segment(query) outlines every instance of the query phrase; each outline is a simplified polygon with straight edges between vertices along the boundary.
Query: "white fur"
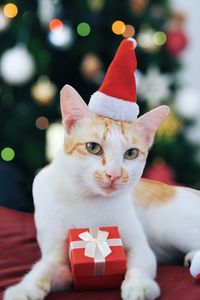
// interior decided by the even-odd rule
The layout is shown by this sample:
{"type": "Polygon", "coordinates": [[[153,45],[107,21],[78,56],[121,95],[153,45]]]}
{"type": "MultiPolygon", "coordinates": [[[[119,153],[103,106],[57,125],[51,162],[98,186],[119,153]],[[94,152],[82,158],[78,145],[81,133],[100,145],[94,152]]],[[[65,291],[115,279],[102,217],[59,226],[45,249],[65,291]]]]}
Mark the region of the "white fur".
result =
{"type": "Polygon", "coordinates": [[[137,103],[124,100],[107,95],[99,91],[97,91],[91,96],[90,101],[88,106],[91,111],[99,115],[114,119],[115,120],[120,120],[128,122],[132,122],[136,120],[139,113],[139,107],[137,103]]]}
{"type": "Polygon", "coordinates": [[[199,216],[200,206],[200,197],[188,189],[178,188],[176,198],[169,202],[146,209],[133,203],[138,203],[132,187],[141,177],[145,163],[146,157],[140,156],[132,161],[123,160],[123,153],[132,146],[120,133],[116,126],[110,128],[104,151],[108,169],[119,169],[123,167],[129,174],[131,180],[112,193],[106,193],[94,180],[92,176],[95,170],[99,170],[104,167],[100,163],[101,157],[89,154],[87,160],[82,160],[75,156],[65,155],[63,148],[52,163],[38,174],[34,180],[33,189],[35,208],[35,219],[37,230],[37,236],[42,255],[41,259],[24,278],[21,283],[10,288],[5,292],[4,300],[41,300],[52,290],[65,288],[70,284],[72,279],[68,265],[66,246],[67,232],[69,228],[76,227],[118,226],[123,243],[127,252],[128,268],[122,287],[122,300],[152,300],[157,298],[160,293],[158,285],[154,280],[156,273],[156,259],[148,244],[144,229],[152,247],[160,260],[170,260],[176,249],[185,253],[200,247],[200,220],[199,216]]]}
{"type": "Polygon", "coordinates": [[[159,262],[164,263],[171,262],[185,254],[195,249],[200,249],[200,194],[195,193],[191,190],[183,187],[176,187],[176,195],[174,199],[168,201],[167,203],[158,205],[145,209],[137,205],[137,214],[142,224],[150,244],[156,255],[159,262]]]}
{"type": "MultiPolygon", "coordinates": [[[[109,161],[108,168],[120,169],[122,167],[126,168],[130,176],[130,181],[128,185],[120,188],[112,194],[104,192],[92,178],[93,171],[100,168],[100,157],[91,154],[87,160],[81,160],[74,156],[66,155],[62,149],[51,165],[45,168],[36,176],[33,186],[33,191],[35,206],[35,220],[37,228],[38,240],[41,249],[42,257],[30,273],[27,274],[19,285],[12,287],[6,291],[4,300],[14,300],[16,294],[20,295],[24,299],[35,299],[33,288],[34,284],[37,293],[38,288],[34,281],[39,282],[41,278],[47,277],[51,283],[51,289],[55,289],[59,285],[64,288],[71,281],[71,277],[67,271],[63,271],[67,264],[66,238],[68,229],[74,227],[92,227],[118,225],[122,239],[128,255],[128,271],[122,289],[123,299],[142,299],[145,297],[148,299],[155,299],[159,294],[159,289],[157,285],[153,280],[156,274],[156,262],[155,257],[148,244],[142,228],[138,220],[133,207],[131,189],[132,183],[137,182],[143,171],[145,160],[143,156],[133,161],[124,161],[122,154],[131,147],[126,140],[121,136],[115,125],[109,131],[107,139],[107,147],[104,149],[106,160],[109,161]],[[31,284],[31,289],[26,288],[31,284]]],[[[50,289],[46,289],[46,294],[48,293],[50,289]]],[[[43,296],[37,298],[43,300],[43,296]]]]}
{"type": "Polygon", "coordinates": [[[197,278],[198,275],[199,277],[200,271],[200,251],[194,251],[190,252],[190,257],[187,258],[190,259],[191,257],[190,263],[191,261],[190,271],[191,275],[195,278],[197,278]]]}

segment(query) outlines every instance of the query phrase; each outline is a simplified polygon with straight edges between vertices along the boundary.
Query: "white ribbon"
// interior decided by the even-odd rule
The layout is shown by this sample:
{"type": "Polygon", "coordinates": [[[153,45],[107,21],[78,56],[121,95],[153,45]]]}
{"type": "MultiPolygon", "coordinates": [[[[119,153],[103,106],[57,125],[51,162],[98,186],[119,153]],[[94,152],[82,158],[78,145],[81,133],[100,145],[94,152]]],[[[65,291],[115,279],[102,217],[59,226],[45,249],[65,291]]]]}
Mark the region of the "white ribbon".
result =
{"type": "Polygon", "coordinates": [[[109,246],[122,246],[122,242],[120,238],[108,239],[109,234],[110,233],[106,231],[102,231],[97,228],[89,228],[89,231],[86,231],[78,235],[82,239],[79,241],[71,241],[69,247],[69,259],[71,259],[71,254],[72,250],[76,249],[80,249],[84,248],[86,250],[85,251],[84,255],[90,257],[94,259],[94,276],[100,276],[104,275],[105,271],[105,257],[109,255],[112,251],[109,246]]]}
{"type": "Polygon", "coordinates": [[[109,232],[98,230],[96,239],[95,237],[94,237],[87,231],[80,234],[79,235],[79,236],[82,240],[86,242],[85,251],[84,255],[88,257],[95,258],[97,254],[97,252],[100,252],[104,259],[106,257],[112,252],[108,244],[107,240],[109,233],[109,232]]]}

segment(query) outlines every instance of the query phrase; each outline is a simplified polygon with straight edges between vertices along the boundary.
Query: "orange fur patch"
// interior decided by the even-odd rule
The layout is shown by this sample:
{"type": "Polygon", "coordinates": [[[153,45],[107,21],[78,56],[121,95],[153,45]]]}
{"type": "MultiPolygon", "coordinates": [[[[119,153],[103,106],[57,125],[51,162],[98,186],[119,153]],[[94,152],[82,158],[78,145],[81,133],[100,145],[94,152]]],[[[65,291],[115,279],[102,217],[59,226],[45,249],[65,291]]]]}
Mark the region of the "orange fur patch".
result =
{"type": "Polygon", "coordinates": [[[134,123],[129,123],[122,121],[118,121],[110,119],[103,117],[99,117],[99,119],[103,120],[105,129],[103,136],[103,140],[105,141],[110,126],[112,125],[116,125],[123,136],[126,140],[130,142],[133,146],[139,149],[141,154],[147,156],[148,152],[148,150],[144,142],[140,131],[134,123]]]}
{"type": "Polygon", "coordinates": [[[104,177],[104,172],[96,171],[93,175],[94,179],[98,182],[102,182],[104,177]]]}
{"type": "Polygon", "coordinates": [[[107,118],[102,117],[102,120],[105,122],[103,123],[105,128],[103,135],[103,141],[105,141],[107,136],[108,130],[110,126],[112,121],[107,118]]]}
{"type": "Polygon", "coordinates": [[[128,182],[129,178],[129,176],[125,169],[121,168],[121,173],[122,181],[123,183],[128,182]]]}
{"type": "Polygon", "coordinates": [[[107,135],[108,131],[107,127],[104,131],[103,136],[103,141],[105,142],[107,135]]]}
{"type": "Polygon", "coordinates": [[[137,198],[137,202],[138,204],[143,206],[144,207],[152,207],[152,206],[164,204],[174,198],[176,194],[176,188],[158,181],[151,180],[145,179],[141,179],[134,189],[135,194],[137,198]]]}
{"type": "Polygon", "coordinates": [[[64,149],[67,155],[68,154],[74,154],[75,151],[82,159],[83,154],[84,156],[88,153],[87,151],[83,146],[86,144],[84,143],[77,143],[73,144],[71,139],[69,140],[65,140],[64,145],[64,149]]]}
{"type": "Polygon", "coordinates": [[[76,149],[76,153],[78,154],[81,159],[86,159],[86,155],[88,154],[87,150],[83,149],[82,145],[81,148],[79,145],[76,149]]]}
{"type": "MultiPolygon", "coordinates": [[[[119,131],[119,132],[130,145],[130,147],[134,147],[139,149],[139,153],[146,156],[148,152],[148,150],[135,123],[129,123],[121,121],[117,121],[107,118],[99,116],[93,115],[92,117],[84,120],[77,123],[75,127],[67,138],[65,138],[64,146],[64,150],[66,154],[71,155],[78,155],[82,159],[87,159],[88,153],[84,145],[88,142],[96,142],[102,144],[103,147],[106,142],[107,136],[111,126],[117,126],[119,131]]],[[[107,163],[105,159],[106,158],[102,158],[102,164],[104,165],[107,163]]]]}
{"type": "Polygon", "coordinates": [[[106,164],[106,160],[105,157],[103,157],[102,162],[103,166],[104,165],[106,164]]]}
{"type": "Polygon", "coordinates": [[[120,121],[120,126],[121,132],[125,137],[124,126],[124,122],[120,121]]]}
{"type": "Polygon", "coordinates": [[[104,120],[105,126],[106,127],[108,128],[111,124],[113,120],[108,118],[102,117],[100,117],[104,120]]]}

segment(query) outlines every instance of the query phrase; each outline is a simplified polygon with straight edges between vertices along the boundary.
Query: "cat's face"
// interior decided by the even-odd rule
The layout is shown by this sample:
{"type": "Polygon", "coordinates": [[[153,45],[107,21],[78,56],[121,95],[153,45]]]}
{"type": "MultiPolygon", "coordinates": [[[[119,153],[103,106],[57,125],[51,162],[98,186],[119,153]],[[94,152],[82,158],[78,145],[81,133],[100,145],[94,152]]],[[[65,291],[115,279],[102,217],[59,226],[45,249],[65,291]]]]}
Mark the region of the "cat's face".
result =
{"type": "Polygon", "coordinates": [[[65,140],[64,148],[67,156],[72,158],[74,162],[74,168],[77,168],[72,172],[77,178],[77,182],[84,184],[86,189],[94,194],[105,195],[111,195],[128,188],[140,178],[144,168],[148,150],[145,140],[139,127],[136,123],[131,124],[124,122],[119,122],[109,119],[93,115],[91,116],[79,121],[78,122],[67,136],[65,140]]]}
{"type": "Polygon", "coordinates": [[[70,172],[72,176],[77,184],[77,188],[85,193],[99,195],[113,195],[126,189],[138,181],[142,174],[144,168],[149,147],[152,145],[155,132],[166,118],[170,109],[166,106],[161,106],[142,116],[133,123],[128,123],[97,116],[90,112],[87,106],[78,93],[71,86],[65,86],[61,91],[61,105],[62,119],[66,133],[64,147],[66,157],[71,167],[70,172]]]}

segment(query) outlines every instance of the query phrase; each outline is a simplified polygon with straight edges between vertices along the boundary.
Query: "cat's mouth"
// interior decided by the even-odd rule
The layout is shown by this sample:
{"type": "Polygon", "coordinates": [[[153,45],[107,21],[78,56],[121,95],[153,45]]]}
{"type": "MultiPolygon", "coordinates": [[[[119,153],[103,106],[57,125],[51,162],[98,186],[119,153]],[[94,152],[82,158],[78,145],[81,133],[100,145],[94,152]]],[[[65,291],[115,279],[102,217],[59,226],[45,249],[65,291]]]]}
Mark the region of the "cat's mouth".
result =
{"type": "Polygon", "coordinates": [[[111,182],[112,183],[105,184],[100,186],[101,189],[105,192],[109,194],[114,192],[118,190],[119,188],[118,184],[111,182]]]}

